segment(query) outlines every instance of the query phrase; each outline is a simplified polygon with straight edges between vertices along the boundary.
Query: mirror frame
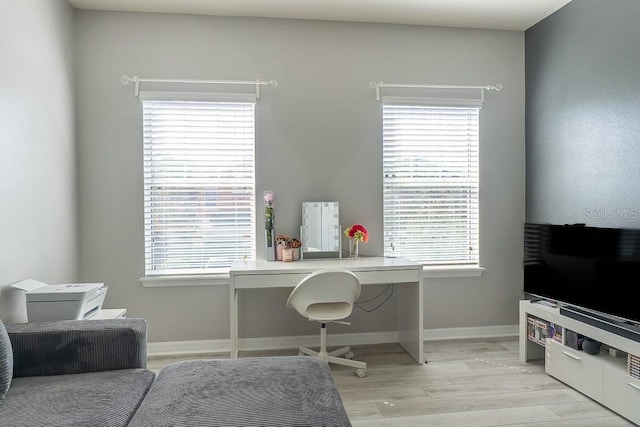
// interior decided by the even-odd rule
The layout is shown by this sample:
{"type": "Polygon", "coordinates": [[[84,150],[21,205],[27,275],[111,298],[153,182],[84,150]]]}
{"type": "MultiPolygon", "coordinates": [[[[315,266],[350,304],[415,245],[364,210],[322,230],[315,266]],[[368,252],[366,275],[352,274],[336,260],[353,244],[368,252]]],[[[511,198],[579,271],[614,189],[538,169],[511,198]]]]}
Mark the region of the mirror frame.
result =
{"type": "Polygon", "coordinates": [[[300,253],[300,259],[323,258],[342,258],[342,234],[339,215],[339,202],[333,201],[324,201],[320,202],[302,202],[302,224],[300,228],[300,234],[302,246],[300,253]],[[313,216],[319,218],[320,224],[313,226],[318,230],[316,233],[320,239],[320,246],[319,250],[309,251],[308,247],[309,239],[309,227],[314,224],[309,224],[310,216],[309,209],[316,211],[313,216]],[[325,240],[332,238],[335,240],[335,244],[331,250],[326,244],[325,240]],[[329,228],[323,230],[326,221],[329,228]]]}

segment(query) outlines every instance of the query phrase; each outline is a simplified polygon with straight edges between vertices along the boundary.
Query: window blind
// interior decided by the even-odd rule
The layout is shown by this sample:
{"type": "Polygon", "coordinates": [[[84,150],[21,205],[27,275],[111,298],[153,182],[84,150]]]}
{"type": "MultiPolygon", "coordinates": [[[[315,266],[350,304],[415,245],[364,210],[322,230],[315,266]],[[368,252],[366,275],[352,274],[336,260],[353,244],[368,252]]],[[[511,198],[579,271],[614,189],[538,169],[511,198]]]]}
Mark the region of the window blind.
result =
{"type": "Polygon", "coordinates": [[[479,182],[478,172],[479,120],[479,108],[394,104],[383,104],[383,162],[384,240],[385,254],[406,257],[427,265],[475,265],[479,263],[478,247],[479,221],[478,204],[479,182]]]}
{"type": "Polygon", "coordinates": [[[217,102],[143,99],[145,269],[147,275],[184,274],[214,272],[228,268],[233,260],[255,257],[255,102],[217,102]]]}

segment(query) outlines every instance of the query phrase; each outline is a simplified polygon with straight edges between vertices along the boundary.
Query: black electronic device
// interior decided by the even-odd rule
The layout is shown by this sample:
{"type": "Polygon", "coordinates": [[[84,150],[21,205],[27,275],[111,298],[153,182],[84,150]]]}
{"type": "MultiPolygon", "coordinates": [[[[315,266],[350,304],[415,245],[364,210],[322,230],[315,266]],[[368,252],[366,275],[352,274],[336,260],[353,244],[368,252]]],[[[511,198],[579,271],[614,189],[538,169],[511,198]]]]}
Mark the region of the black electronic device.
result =
{"type": "Polygon", "coordinates": [[[591,227],[583,224],[573,224],[569,225],[525,223],[524,248],[524,293],[531,297],[547,299],[559,303],[561,314],[595,325],[640,342],[640,305],[634,295],[640,283],[640,229],[591,227]]]}
{"type": "Polygon", "coordinates": [[[566,333],[565,344],[565,345],[571,348],[578,350],[582,350],[582,344],[584,340],[584,337],[571,330],[566,330],[565,335],[566,333]]]}

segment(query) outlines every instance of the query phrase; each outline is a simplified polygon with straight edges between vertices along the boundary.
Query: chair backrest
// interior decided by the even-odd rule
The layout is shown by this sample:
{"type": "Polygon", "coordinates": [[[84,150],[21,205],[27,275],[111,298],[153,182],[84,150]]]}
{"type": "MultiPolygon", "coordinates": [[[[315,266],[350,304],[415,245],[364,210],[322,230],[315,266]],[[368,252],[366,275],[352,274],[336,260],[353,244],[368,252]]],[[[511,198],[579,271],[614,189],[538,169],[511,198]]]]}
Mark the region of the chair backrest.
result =
{"type": "Polygon", "coordinates": [[[344,319],[351,314],[354,303],[360,295],[361,287],[360,281],[354,273],[346,269],[323,269],[311,273],[301,280],[291,293],[287,302],[287,307],[295,309],[301,315],[309,319],[321,322],[344,319]]]}

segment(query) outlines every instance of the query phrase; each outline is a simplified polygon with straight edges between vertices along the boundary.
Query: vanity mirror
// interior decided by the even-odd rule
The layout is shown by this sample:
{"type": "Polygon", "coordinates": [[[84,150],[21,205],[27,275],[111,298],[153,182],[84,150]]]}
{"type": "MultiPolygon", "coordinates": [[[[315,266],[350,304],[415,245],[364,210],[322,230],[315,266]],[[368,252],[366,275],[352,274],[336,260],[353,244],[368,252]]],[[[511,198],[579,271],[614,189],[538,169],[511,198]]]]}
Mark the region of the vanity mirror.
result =
{"type": "Polygon", "coordinates": [[[301,239],[302,245],[301,258],[323,258],[342,257],[341,242],[341,227],[339,221],[339,202],[302,202],[302,212],[301,239]]]}

